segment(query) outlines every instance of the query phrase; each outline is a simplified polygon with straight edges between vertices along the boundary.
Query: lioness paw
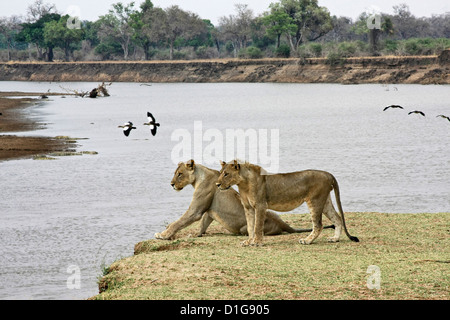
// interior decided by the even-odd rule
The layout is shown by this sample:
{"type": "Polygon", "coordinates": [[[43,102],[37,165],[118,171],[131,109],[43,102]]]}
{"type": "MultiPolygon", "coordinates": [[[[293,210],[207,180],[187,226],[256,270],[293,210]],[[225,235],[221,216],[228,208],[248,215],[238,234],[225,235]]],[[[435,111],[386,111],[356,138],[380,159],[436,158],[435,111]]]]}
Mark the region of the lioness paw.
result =
{"type": "Polygon", "coordinates": [[[252,246],[257,246],[255,247],[263,246],[264,244],[262,240],[257,240],[253,239],[250,244],[252,246]]]}
{"type": "Polygon", "coordinates": [[[305,239],[301,239],[300,238],[299,243],[305,245],[309,245],[313,242],[311,241],[306,238],[305,239]]]}
{"type": "Polygon", "coordinates": [[[339,242],[339,238],[331,237],[326,239],[328,240],[327,241],[331,243],[335,243],[339,242]]]}
{"type": "Polygon", "coordinates": [[[163,234],[159,233],[155,233],[154,237],[156,238],[154,239],[161,240],[168,240],[170,239],[161,235],[163,234]]]}

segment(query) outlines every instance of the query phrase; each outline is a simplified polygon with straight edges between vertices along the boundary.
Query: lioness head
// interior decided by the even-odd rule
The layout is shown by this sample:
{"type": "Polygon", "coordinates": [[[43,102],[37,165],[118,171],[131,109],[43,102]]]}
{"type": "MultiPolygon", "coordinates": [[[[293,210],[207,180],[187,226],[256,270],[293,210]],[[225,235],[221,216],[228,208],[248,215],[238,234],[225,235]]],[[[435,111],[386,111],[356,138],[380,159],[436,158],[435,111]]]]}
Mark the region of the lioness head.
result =
{"type": "Polygon", "coordinates": [[[194,160],[191,160],[186,163],[180,162],[175,172],[172,180],[171,181],[171,185],[176,191],[180,191],[187,185],[192,184],[195,182],[195,178],[194,174],[195,170],[195,164],[194,160]]]}
{"type": "Polygon", "coordinates": [[[235,160],[233,162],[229,163],[222,162],[222,169],[220,173],[220,175],[216,184],[219,189],[222,190],[226,190],[230,188],[232,186],[239,183],[242,179],[240,175],[240,167],[239,163],[235,160]]]}

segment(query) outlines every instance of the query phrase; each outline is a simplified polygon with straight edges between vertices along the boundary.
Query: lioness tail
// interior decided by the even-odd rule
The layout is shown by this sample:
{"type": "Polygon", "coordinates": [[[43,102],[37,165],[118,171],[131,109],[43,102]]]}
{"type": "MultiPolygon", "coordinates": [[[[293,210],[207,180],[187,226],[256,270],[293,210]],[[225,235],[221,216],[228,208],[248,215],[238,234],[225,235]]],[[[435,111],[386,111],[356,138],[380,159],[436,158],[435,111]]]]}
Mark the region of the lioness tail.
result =
{"type": "Polygon", "coordinates": [[[346,234],[350,240],[355,242],[359,242],[359,239],[356,237],[350,235],[347,229],[345,221],[344,214],[341,203],[340,198],[340,194],[338,182],[334,176],[332,176],[333,180],[333,184],[332,185],[335,193],[336,201],[340,215],[341,215],[344,228],[344,230],[346,234]]]}

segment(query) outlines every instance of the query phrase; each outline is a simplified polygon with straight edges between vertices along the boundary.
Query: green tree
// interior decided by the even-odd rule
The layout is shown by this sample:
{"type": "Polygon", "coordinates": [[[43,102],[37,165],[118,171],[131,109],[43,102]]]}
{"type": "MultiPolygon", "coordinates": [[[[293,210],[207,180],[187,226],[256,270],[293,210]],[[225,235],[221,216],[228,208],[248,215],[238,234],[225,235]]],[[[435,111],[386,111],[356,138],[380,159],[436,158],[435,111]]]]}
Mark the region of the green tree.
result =
{"type": "Polygon", "coordinates": [[[70,17],[67,15],[62,17],[57,21],[51,21],[45,24],[43,32],[44,38],[44,42],[50,47],[58,47],[64,50],[65,56],[65,61],[70,61],[70,59],[73,54],[74,44],[79,43],[83,39],[84,31],[81,29],[73,28],[69,28],[67,24],[70,17]]]}
{"type": "Polygon", "coordinates": [[[129,54],[129,49],[134,32],[134,31],[131,25],[133,16],[136,12],[134,9],[134,1],[127,5],[125,5],[120,2],[112,5],[113,9],[110,9],[108,14],[100,17],[100,21],[99,36],[102,41],[115,41],[121,44],[123,52],[123,58],[127,61],[129,54]]]}
{"type": "Polygon", "coordinates": [[[266,12],[262,19],[263,23],[267,26],[266,32],[269,37],[276,37],[277,41],[277,48],[279,48],[281,43],[281,36],[284,34],[289,34],[293,35],[296,31],[297,27],[294,23],[294,19],[284,12],[280,4],[279,3],[269,5],[271,12],[266,12]]]}
{"type": "Polygon", "coordinates": [[[332,21],[329,11],[326,7],[320,7],[318,4],[318,0],[280,0],[280,8],[292,18],[291,23],[296,25],[295,32],[291,32],[290,27],[286,33],[286,34],[293,51],[297,51],[298,47],[305,42],[310,41],[314,41],[325,35],[327,33],[333,28],[332,21]]]}
{"type": "Polygon", "coordinates": [[[150,29],[152,24],[151,16],[149,13],[154,9],[153,3],[149,0],[145,0],[140,7],[141,10],[135,12],[131,14],[130,19],[130,25],[133,30],[132,41],[139,46],[143,48],[145,57],[145,60],[149,60],[150,57],[149,50],[152,43],[151,39],[146,31],[150,29]]]}
{"type": "Polygon", "coordinates": [[[22,29],[19,33],[16,38],[17,41],[24,42],[29,44],[33,44],[36,46],[38,53],[38,59],[42,59],[47,55],[47,61],[52,61],[53,57],[53,46],[45,41],[44,34],[44,30],[45,24],[54,21],[59,21],[62,17],[58,14],[54,13],[50,13],[44,15],[35,22],[30,22],[21,24],[22,29]],[[44,53],[43,50],[46,46],[48,52],[44,53]]]}

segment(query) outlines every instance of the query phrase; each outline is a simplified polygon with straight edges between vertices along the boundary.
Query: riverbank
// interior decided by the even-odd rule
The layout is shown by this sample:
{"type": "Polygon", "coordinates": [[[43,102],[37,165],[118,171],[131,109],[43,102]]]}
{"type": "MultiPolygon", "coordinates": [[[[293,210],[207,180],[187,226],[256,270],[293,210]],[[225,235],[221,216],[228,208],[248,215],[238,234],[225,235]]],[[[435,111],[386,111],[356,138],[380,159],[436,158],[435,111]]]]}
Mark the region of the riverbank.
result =
{"type": "Polygon", "coordinates": [[[354,84],[370,83],[409,84],[450,84],[450,50],[446,50],[439,56],[395,56],[340,58],[276,59],[242,60],[235,59],[186,61],[140,61],[72,62],[56,62],[52,63],[36,62],[18,62],[0,63],[0,81],[74,81],[97,82],[152,82],[159,83],[166,82],[268,82],[299,83],[331,83],[354,84]]]}
{"type": "MultiPolygon", "coordinates": [[[[6,92],[0,92],[0,161],[22,158],[30,158],[39,155],[55,152],[62,152],[73,151],[74,146],[73,142],[70,142],[65,139],[61,139],[46,137],[27,137],[12,135],[1,135],[1,133],[6,133],[21,132],[37,130],[41,129],[45,125],[36,120],[30,119],[28,112],[29,108],[33,108],[39,100],[35,98],[16,98],[12,99],[9,97],[30,97],[34,96],[39,97],[43,95],[42,93],[6,92]]],[[[60,95],[58,94],[51,94],[45,93],[48,95],[60,95]]]]}
{"type": "MultiPolygon", "coordinates": [[[[265,238],[265,245],[261,247],[242,247],[238,245],[247,237],[230,235],[215,221],[203,238],[190,238],[189,234],[195,234],[198,224],[181,231],[173,241],[147,240],[135,245],[135,255],[115,262],[105,270],[105,276],[99,280],[100,294],[90,298],[100,300],[131,299],[168,300],[234,300],[238,299],[249,300],[362,299],[422,300],[449,299],[450,281],[448,270],[450,259],[450,213],[422,214],[345,213],[349,232],[360,239],[359,243],[350,242],[343,234],[341,243],[327,243],[326,238],[332,235],[333,230],[324,230],[315,243],[309,246],[300,245],[297,240],[305,235],[287,234],[265,238]],[[374,270],[379,270],[380,289],[369,289],[367,284],[377,286],[374,270]],[[370,269],[369,266],[376,266],[380,269],[370,269]]],[[[310,225],[309,215],[299,214],[281,215],[291,225],[304,228],[310,225]]]]}

